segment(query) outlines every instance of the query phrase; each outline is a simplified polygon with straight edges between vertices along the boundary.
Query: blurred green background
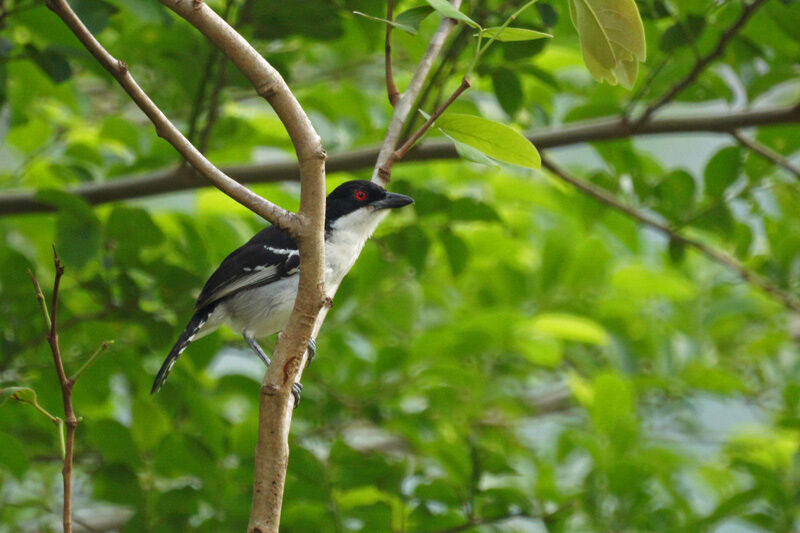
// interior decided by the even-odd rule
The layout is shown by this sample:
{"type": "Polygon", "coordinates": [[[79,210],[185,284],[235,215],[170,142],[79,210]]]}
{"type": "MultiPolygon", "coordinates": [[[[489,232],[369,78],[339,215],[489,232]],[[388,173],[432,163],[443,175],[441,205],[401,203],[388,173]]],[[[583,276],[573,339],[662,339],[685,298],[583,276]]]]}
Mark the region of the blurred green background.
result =
{"type": "MultiPolygon", "coordinates": [[[[799,315],[725,268],[539,171],[455,160],[398,164],[389,188],[414,196],[417,205],[388,217],[342,285],[318,342],[318,356],[304,375],[304,399],[294,415],[282,530],[287,532],[374,531],[796,531],[800,525],[800,416],[799,315]]],[[[53,274],[50,244],[55,242],[67,268],[61,293],[61,342],[66,364],[73,371],[106,339],[116,343],[81,379],[73,395],[82,423],[77,430],[75,517],[83,531],[242,531],[248,522],[261,364],[232,331],[218,332],[190,346],[159,395],[148,394],[154,373],[190,315],[195,295],[218,262],[265,224],[216,190],[206,188],[91,207],[64,189],[176,167],[181,159],[53,13],[37,0],[1,0],[0,16],[0,196],[31,189],[59,212],[0,216],[0,387],[30,386],[48,411],[61,413],[60,395],[27,268],[34,270],[48,293],[53,274]]],[[[626,203],[732,255],[791,294],[800,292],[800,200],[797,177],[744,148],[728,135],[690,132],[579,145],[552,151],[553,159],[626,203]]],[[[744,9],[741,1],[639,0],[649,53],[633,91],[594,82],[584,66],[565,0],[541,0],[514,24],[553,33],[555,39],[494,45],[472,77],[473,87],[453,105],[453,111],[485,116],[527,132],[639,109],[663,95],[713,49],[744,9]]],[[[71,1],[100,41],[121,60],[170,118],[218,164],[270,163],[295,157],[282,125],[234,67],[223,64],[196,30],[152,0],[71,1]]],[[[362,0],[242,3],[210,0],[285,76],[333,155],[381,142],[391,115],[383,82],[383,25],[352,14],[353,9],[383,17],[385,3],[362,0]]],[[[775,0],[762,4],[716,60],[663,111],[667,117],[796,104],[800,99],[800,2],[775,0]]],[[[9,400],[0,407],[0,533],[60,529],[60,458],[56,427],[28,406],[9,400]]],[[[457,86],[471,58],[473,29],[458,28],[423,108],[428,112],[457,86]]],[[[402,90],[440,18],[424,19],[417,36],[395,31],[395,72],[402,90]]],[[[800,147],[798,124],[749,129],[745,134],[792,159],[800,147]]],[[[484,25],[499,25],[520,2],[471,0],[462,9],[484,25]]],[[[285,181],[252,188],[286,208],[297,208],[299,185],[285,181]]],[[[329,175],[328,187],[372,174],[370,166],[329,175]]],[[[398,11],[420,4],[402,1],[398,11]]]]}

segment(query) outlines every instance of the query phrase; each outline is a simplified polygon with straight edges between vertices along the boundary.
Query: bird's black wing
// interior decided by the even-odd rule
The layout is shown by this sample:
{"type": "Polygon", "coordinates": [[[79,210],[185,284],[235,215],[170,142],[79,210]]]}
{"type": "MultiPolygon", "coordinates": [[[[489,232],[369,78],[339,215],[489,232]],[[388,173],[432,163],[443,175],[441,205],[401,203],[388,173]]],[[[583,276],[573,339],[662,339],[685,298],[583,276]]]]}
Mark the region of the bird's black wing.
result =
{"type": "Polygon", "coordinates": [[[299,251],[296,243],[287,233],[271,225],[257,234],[249,241],[229,255],[207,281],[194,307],[199,310],[213,303],[237,293],[245,289],[267,284],[289,276],[296,275],[299,271],[299,251]]]}

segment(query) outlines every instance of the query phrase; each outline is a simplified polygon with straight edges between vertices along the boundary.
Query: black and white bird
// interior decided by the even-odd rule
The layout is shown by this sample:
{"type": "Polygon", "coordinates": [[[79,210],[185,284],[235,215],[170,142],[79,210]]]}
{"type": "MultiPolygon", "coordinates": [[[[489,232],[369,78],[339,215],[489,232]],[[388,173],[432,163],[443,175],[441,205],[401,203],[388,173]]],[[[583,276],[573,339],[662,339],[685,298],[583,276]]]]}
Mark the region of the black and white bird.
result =
{"type": "MultiPolygon", "coordinates": [[[[155,379],[151,393],[157,392],[163,384],[177,359],[190,343],[214,331],[222,325],[227,325],[242,336],[256,354],[269,366],[270,360],[256,340],[282,331],[288,322],[298,289],[300,263],[297,243],[285,231],[270,225],[258,233],[245,244],[230,254],[206,282],[195,304],[195,313],[165,359],[155,379]]],[[[407,196],[386,191],[381,187],[368,181],[354,180],[342,184],[329,194],[326,200],[325,235],[325,284],[329,295],[333,294],[358,257],[365,243],[389,210],[413,203],[413,199],[407,196]]],[[[299,400],[300,387],[297,383],[294,389],[295,405],[299,400]]],[[[315,348],[313,341],[309,347],[311,357],[315,348]]]]}

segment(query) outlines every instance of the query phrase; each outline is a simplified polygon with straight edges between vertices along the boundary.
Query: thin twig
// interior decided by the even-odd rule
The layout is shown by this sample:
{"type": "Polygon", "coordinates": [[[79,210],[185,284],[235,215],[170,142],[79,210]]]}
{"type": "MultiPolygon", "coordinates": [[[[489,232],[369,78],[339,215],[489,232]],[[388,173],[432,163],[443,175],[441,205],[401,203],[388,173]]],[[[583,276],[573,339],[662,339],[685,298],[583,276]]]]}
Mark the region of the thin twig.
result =
{"type": "Polygon", "coordinates": [[[731,270],[746,282],[760,289],[781,302],[788,308],[800,313],[800,300],[794,295],[784,290],[776,284],[744,266],[740,261],[726,253],[702,242],[685,236],[673,228],[654,217],[625,204],[606,191],[592,184],[576,178],[550,160],[542,154],[542,165],[559,178],[574,186],[580,191],[617,210],[626,214],[641,224],[648,226],[664,234],[674,241],[697,250],[707,257],[731,270]]]}
{"type": "MultiPolygon", "coordinates": [[[[386,168],[386,164],[392,156],[399,140],[404,125],[408,118],[414,103],[419,95],[425,81],[450,32],[457,22],[452,19],[444,18],[434,34],[416,70],[408,87],[396,104],[394,113],[374,166],[372,181],[384,187],[390,179],[391,167],[386,168]]],[[[461,0],[451,0],[451,4],[457,9],[461,6],[461,0]]]]}
{"type": "Polygon", "coordinates": [[[753,139],[748,138],[735,129],[730,133],[739,143],[768,161],[776,165],[781,167],[793,175],[795,178],[800,179],[800,168],[785,157],[767,146],[753,139]]]}
{"type": "MultiPolygon", "coordinates": [[[[392,50],[391,37],[393,28],[392,24],[386,24],[385,41],[385,73],[387,94],[390,104],[394,107],[397,103],[400,97],[399,91],[394,79],[392,64],[392,50]]],[[[386,17],[388,21],[393,21],[394,4],[394,0],[387,0],[387,15],[386,17]]]]}
{"type": "Polygon", "coordinates": [[[97,349],[81,366],[72,376],[70,379],[73,383],[76,382],[83,373],[86,370],[93,365],[100,355],[102,355],[114,342],[113,340],[109,340],[103,342],[97,349]]]}
{"type": "MultiPolygon", "coordinates": [[[[425,84],[401,133],[400,139],[407,139],[414,128],[419,117],[417,111],[427,106],[430,96],[434,89],[441,91],[455,71],[458,66],[458,59],[469,40],[471,29],[465,26],[457,28],[452,38],[442,54],[442,58],[425,84]],[[445,75],[445,70],[449,65],[449,70],[445,75]]],[[[433,107],[436,107],[436,99],[433,107]]]]}
{"type": "MultiPolygon", "coordinates": [[[[569,146],[591,142],[604,142],[634,136],[697,132],[728,134],[734,129],[794,123],[800,122],[800,105],[731,112],[697,114],[690,116],[655,119],[634,128],[634,124],[627,124],[618,117],[603,118],[577,122],[554,129],[544,129],[527,134],[527,138],[540,149],[569,146]]],[[[94,205],[121,200],[146,197],[170,192],[196,189],[209,186],[207,181],[195,179],[195,174],[180,171],[180,167],[170,167],[96,184],[81,185],[65,189],[68,193],[76,195],[94,205]]],[[[299,180],[299,168],[297,162],[288,160],[283,161],[223,167],[221,170],[241,183],[269,183],[299,180]]],[[[376,146],[330,155],[326,165],[329,172],[352,172],[372,167],[381,148],[376,146]]],[[[0,216],[24,213],[54,211],[53,206],[41,202],[33,192],[12,192],[0,196],[0,216]]],[[[405,157],[404,161],[418,161],[458,159],[459,156],[450,140],[429,140],[420,144],[405,157]]]]}
{"type": "MultiPolygon", "coordinates": [[[[33,283],[37,299],[41,305],[45,324],[48,330],[48,339],[61,391],[65,415],[63,421],[66,428],[66,437],[64,446],[62,474],[63,482],[63,510],[62,521],[64,533],[72,533],[72,469],[75,432],[78,422],[72,403],[72,390],[74,382],[67,377],[64,368],[59,345],[57,324],[58,310],[58,300],[61,278],[64,272],[64,268],[54,247],[53,251],[54,257],[55,275],[50,313],[48,313],[45,299],[38,281],[33,273],[29,272],[33,283]]],[[[62,420],[56,419],[60,425],[62,420]]]]}
{"type": "Polygon", "coordinates": [[[744,5],[742,13],[730,28],[724,32],[714,50],[699,59],[689,73],[670,88],[668,92],[655,102],[648,106],[636,122],[638,126],[648,121],[653,114],[672,100],[695,81],[698,76],[714,61],[723,55],[729,43],[745,25],[749,19],[767,0],[755,0],[751,3],[744,5]]]}
{"type": "Polygon", "coordinates": [[[108,72],[112,74],[138,106],[154,124],[157,134],[172,144],[198,171],[222,191],[235,200],[274,224],[295,235],[299,228],[299,222],[294,215],[254,193],[223,173],[204,157],[172,123],[141,88],[130,73],[126,64],[112,56],[89,31],[65,0],[47,0],[47,5],[62,19],[88,50],[108,72]]]}
{"type": "MultiPolygon", "coordinates": [[[[205,154],[202,144],[198,144],[196,137],[198,124],[205,100],[207,88],[215,69],[219,70],[223,68],[219,63],[222,55],[218,47],[214,46],[209,50],[196,93],[190,116],[187,137],[190,142],[197,144],[200,151],[205,154]]],[[[234,2],[233,0],[227,0],[225,6],[222,16],[227,21],[234,2]]],[[[211,108],[209,103],[209,114],[211,108]]]]}
{"type": "Polygon", "coordinates": [[[395,151],[387,164],[389,168],[397,161],[401,160],[406,154],[427,131],[431,126],[454,101],[465,91],[471,86],[469,81],[465,76],[459,86],[451,95],[426,121],[400,148],[395,151]]]}
{"type": "MultiPolygon", "coordinates": [[[[206,153],[211,135],[214,127],[219,116],[220,106],[220,96],[225,85],[229,63],[227,60],[221,61],[217,70],[215,81],[209,98],[207,115],[205,123],[199,137],[198,144],[198,148],[202,153],[206,153]]],[[[253,4],[253,0],[245,0],[237,16],[237,20],[234,29],[239,29],[241,24],[249,20],[249,15],[253,4]]]]}

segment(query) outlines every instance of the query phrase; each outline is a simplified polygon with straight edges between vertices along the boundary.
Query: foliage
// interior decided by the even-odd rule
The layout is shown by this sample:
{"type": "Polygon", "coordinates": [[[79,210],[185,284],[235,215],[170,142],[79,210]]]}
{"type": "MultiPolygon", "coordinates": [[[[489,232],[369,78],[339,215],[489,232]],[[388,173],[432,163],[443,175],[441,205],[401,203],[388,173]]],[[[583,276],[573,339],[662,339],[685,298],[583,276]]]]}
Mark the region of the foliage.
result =
{"type": "MultiPolygon", "coordinates": [[[[738,527],[756,531],[789,531],[798,528],[800,413],[797,316],[726,269],[541,172],[484,160],[397,164],[390,188],[414,196],[416,208],[387,218],[341,287],[304,380],[304,399],[295,413],[283,522],[284,531],[520,531],[697,531],[738,527]]],[[[42,2],[6,0],[0,9],[0,188],[33,190],[58,213],[0,217],[0,504],[0,532],[50,530],[58,526],[59,434],[49,418],[9,397],[20,393],[56,415],[61,402],[27,267],[47,286],[53,241],[67,266],[61,289],[61,344],[66,366],[74,369],[107,338],[116,343],[85,372],[73,395],[81,420],[76,438],[76,520],[117,520],[125,531],[242,531],[248,520],[261,364],[231,331],[218,332],[191,345],[158,396],[148,395],[153,375],[190,314],[194,295],[219,261],[264,224],[213,189],[92,207],[63,189],[72,185],[107,182],[180,164],[176,154],[42,2]]],[[[554,35],[547,39],[493,42],[471,74],[472,88],[451,106],[452,117],[484,117],[522,131],[639,111],[664,95],[715,47],[744,10],[741,2],[639,0],[649,56],[631,90],[594,82],[586,68],[586,11],[606,3],[630,7],[630,1],[541,0],[518,16],[512,26],[554,35]]],[[[796,177],[723,135],[692,134],[666,139],[625,139],[557,152],[560,160],[636,209],[658,214],[669,225],[738,257],[745,265],[796,295],[800,287],[800,203],[796,177]]],[[[257,1],[246,18],[238,1],[228,15],[288,80],[333,154],[381,141],[391,114],[383,83],[383,24],[351,13],[385,17],[384,3],[361,0],[285,2],[257,1]]],[[[277,118],[231,66],[224,72],[218,118],[207,107],[218,68],[207,69],[210,48],[198,32],[151,0],[73,2],[85,21],[183,131],[210,129],[206,154],[218,165],[293,158],[292,147],[277,118]],[[209,70],[210,86],[198,91],[209,70]]],[[[672,112],[700,112],[797,103],[800,3],[771,0],[757,10],[715,63],[677,96],[672,112]]],[[[412,32],[394,31],[395,74],[402,91],[440,18],[441,2],[403,1],[396,12],[425,7],[401,20],[412,32]]],[[[450,94],[473,62],[476,29],[462,24],[422,109],[429,114],[450,94]]],[[[460,10],[492,37],[520,2],[473,0],[460,10]]],[[[614,60],[594,75],[623,82],[645,51],[606,33],[614,60]]],[[[754,129],[746,135],[791,158],[800,148],[800,127],[791,124],[754,129]]],[[[297,208],[296,184],[255,185],[256,191],[289,208],[297,208]]],[[[347,179],[369,177],[368,170],[331,174],[329,188],[347,179]]],[[[221,14],[226,2],[211,1],[221,14]]]]}

